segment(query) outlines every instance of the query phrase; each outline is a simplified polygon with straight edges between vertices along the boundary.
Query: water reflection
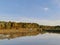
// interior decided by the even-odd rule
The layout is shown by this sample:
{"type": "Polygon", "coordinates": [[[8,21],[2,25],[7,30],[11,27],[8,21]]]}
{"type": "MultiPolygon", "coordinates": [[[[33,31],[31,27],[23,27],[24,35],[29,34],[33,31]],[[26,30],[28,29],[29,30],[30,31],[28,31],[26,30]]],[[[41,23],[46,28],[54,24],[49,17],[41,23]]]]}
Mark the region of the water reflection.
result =
{"type": "MultiPolygon", "coordinates": [[[[0,34],[0,39],[13,39],[19,37],[31,36],[35,36],[39,34],[40,34],[40,32],[26,32],[28,33],[24,32],[20,32],[22,33],[10,33],[0,34]]],[[[43,33],[41,33],[41,34],[42,34],[43,33]]]]}
{"type": "Polygon", "coordinates": [[[8,40],[20,37],[31,36],[37,36],[39,34],[51,33],[57,33],[55,34],[60,33],[59,31],[44,31],[40,32],[36,31],[38,32],[22,32],[18,33],[20,32],[16,33],[10,33],[0,34],[0,39],[8,39],[8,40]]]}
{"type": "Polygon", "coordinates": [[[24,32],[20,33],[15,33],[5,34],[7,33],[3,34],[0,34],[0,45],[60,45],[59,41],[60,43],[60,34],[56,33],[58,32],[54,33],[50,33],[49,31],[47,32],[48,31],[43,31],[41,32],[34,32],[22,33],[24,32]],[[7,40],[8,39],[10,40],[7,40]]]}

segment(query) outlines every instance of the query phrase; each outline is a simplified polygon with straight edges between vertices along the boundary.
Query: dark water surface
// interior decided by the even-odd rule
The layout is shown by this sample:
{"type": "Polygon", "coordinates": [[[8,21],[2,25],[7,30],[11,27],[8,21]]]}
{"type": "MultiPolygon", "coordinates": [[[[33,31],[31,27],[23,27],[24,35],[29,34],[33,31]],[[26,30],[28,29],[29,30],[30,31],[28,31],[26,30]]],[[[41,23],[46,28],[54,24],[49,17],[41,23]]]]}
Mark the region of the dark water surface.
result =
{"type": "Polygon", "coordinates": [[[50,33],[46,32],[48,33],[21,33],[9,34],[0,34],[0,45],[60,45],[60,34],[58,33],[50,33]]]}

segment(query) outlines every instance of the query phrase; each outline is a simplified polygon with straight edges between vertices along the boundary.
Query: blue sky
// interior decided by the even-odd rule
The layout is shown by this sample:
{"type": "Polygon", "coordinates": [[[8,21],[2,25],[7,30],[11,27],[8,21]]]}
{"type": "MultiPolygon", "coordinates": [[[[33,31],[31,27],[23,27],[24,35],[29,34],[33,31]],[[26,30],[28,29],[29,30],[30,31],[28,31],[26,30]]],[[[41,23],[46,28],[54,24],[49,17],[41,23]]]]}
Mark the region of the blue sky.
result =
{"type": "Polygon", "coordinates": [[[59,25],[60,21],[60,0],[0,0],[0,20],[5,21],[10,21],[8,20],[13,21],[27,22],[35,22],[40,24],[51,25],[59,25]]]}

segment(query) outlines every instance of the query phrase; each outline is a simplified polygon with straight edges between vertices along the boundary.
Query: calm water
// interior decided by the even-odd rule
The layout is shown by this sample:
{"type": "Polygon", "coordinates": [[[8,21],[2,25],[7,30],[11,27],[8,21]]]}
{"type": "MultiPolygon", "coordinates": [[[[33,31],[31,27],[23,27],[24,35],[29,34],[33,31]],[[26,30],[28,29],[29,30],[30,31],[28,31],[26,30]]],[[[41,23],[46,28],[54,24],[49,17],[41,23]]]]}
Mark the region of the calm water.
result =
{"type": "Polygon", "coordinates": [[[35,33],[37,34],[33,33],[27,33],[29,34],[25,33],[19,33],[17,34],[0,34],[0,45],[60,45],[60,34],[58,33],[46,33],[40,34],[42,33],[35,33]]]}

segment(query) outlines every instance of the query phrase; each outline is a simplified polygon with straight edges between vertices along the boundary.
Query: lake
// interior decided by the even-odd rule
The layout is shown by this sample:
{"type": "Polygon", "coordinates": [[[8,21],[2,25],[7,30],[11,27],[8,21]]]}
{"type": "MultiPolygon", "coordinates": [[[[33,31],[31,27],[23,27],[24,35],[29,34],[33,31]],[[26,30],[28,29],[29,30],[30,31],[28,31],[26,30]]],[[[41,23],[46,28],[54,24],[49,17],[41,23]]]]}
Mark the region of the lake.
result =
{"type": "Polygon", "coordinates": [[[9,34],[0,34],[0,45],[60,45],[60,34],[58,33],[51,33],[47,32],[45,33],[21,33],[9,34]]]}

